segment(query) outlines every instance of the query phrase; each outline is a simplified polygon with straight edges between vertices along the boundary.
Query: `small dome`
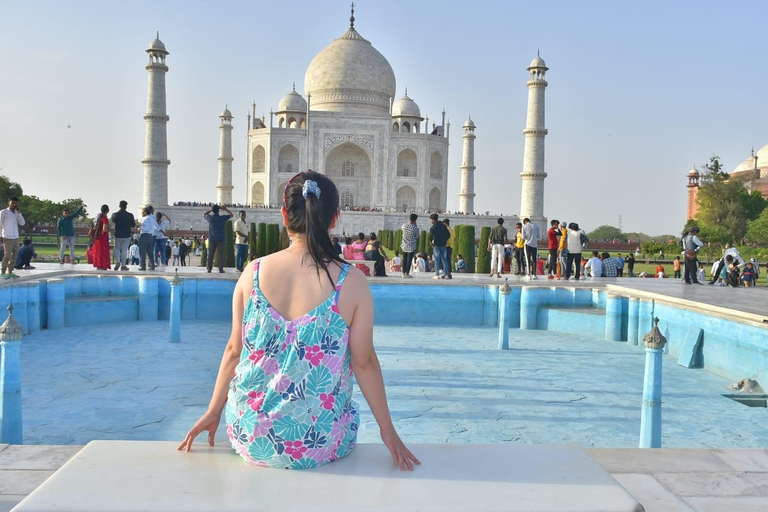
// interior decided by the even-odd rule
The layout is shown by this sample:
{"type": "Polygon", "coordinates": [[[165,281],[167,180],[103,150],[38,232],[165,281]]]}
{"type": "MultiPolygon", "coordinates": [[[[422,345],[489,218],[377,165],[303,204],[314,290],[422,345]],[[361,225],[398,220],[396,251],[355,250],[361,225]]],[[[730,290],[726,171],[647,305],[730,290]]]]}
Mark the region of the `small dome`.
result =
{"type": "Polygon", "coordinates": [[[537,68],[541,68],[548,69],[546,66],[545,62],[538,54],[537,57],[533,59],[528,69],[537,68]]]}
{"type": "Polygon", "coordinates": [[[468,116],[468,118],[463,127],[466,128],[475,128],[475,123],[471,120],[471,116],[468,116]]]}
{"type": "Polygon", "coordinates": [[[230,111],[225,106],[225,108],[222,112],[219,117],[224,118],[231,118],[232,116],[230,111]]]}
{"type": "Polygon", "coordinates": [[[410,117],[416,117],[421,118],[419,106],[408,96],[406,91],[405,96],[399,99],[393,103],[392,112],[393,117],[405,116],[410,117]]]}
{"type": "Polygon", "coordinates": [[[165,45],[162,42],[158,37],[153,40],[150,44],[148,51],[154,51],[167,52],[165,45]]]}
{"type": "Polygon", "coordinates": [[[279,103],[277,112],[289,111],[294,112],[306,112],[307,108],[307,102],[301,95],[296,92],[294,87],[294,89],[283,97],[279,103]]]}
{"type": "Polygon", "coordinates": [[[698,176],[700,175],[697,169],[694,168],[689,171],[688,176],[698,176]]]}

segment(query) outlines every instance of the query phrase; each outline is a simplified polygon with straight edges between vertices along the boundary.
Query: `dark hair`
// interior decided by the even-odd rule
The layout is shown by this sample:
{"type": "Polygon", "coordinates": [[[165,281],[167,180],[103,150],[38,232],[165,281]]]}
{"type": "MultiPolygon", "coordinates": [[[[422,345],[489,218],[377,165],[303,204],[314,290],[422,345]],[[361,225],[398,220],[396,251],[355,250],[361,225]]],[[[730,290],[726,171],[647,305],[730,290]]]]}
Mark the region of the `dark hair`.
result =
{"type": "Polygon", "coordinates": [[[497,224],[499,225],[503,225],[504,221],[504,219],[500,217],[497,220],[497,224]]]}
{"type": "Polygon", "coordinates": [[[514,225],[517,227],[523,228],[522,227],[522,223],[519,222],[514,225]]]}
{"type": "Polygon", "coordinates": [[[122,199],[119,203],[119,207],[122,208],[126,208],[128,204],[127,201],[123,200],[122,199]]]}
{"type": "Polygon", "coordinates": [[[529,223],[530,221],[530,219],[526,217],[526,218],[523,219],[523,223],[529,223]]]}
{"type": "Polygon", "coordinates": [[[162,219],[163,214],[162,213],[162,212],[157,211],[159,212],[155,212],[155,216],[159,219],[162,219]]]}
{"type": "Polygon", "coordinates": [[[18,202],[19,200],[17,196],[12,196],[8,198],[9,202],[12,201],[18,202]]]}
{"type": "Polygon", "coordinates": [[[602,254],[602,258],[605,259],[606,259],[610,258],[610,254],[607,252],[603,252],[602,254]]]}
{"type": "Polygon", "coordinates": [[[372,232],[370,234],[370,240],[372,241],[377,239],[376,233],[372,232]]]}
{"type": "Polygon", "coordinates": [[[450,225],[450,220],[446,218],[441,221],[446,225],[450,225]]]}
{"type": "Polygon", "coordinates": [[[395,256],[399,256],[400,252],[400,250],[399,249],[395,249],[395,256]]]}
{"type": "Polygon", "coordinates": [[[211,211],[214,213],[218,213],[220,209],[219,205],[215,204],[211,207],[211,211]]]}
{"type": "Polygon", "coordinates": [[[432,220],[438,221],[439,217],[437,213],[433,213],[428,217],[432,220]]]}
{"type": "Polygon", "coordinates": [[[550,222],[550,224],[553,228],[554,227],[559,225],[559,221],[555,219],[550,222]]]}
{"type": "Polygon", "coordinates": [[[458,254],[457,257],[457,258],[462,259],[463,259],[463,258],[462,254],[458,254]]]}
{"type": "Polygon", "coordinates": [[[32,240],[29,238],[25,238],[23,241],[23,245],[30,245],[32,244],[32,240]]]}
{"type": "Polygon", "coordinates": [[[103,204],[101,207],[101,213],[108,213],[109,211],[109,207],[107,204],[103,204]]]}
{"type": "Polygon", "coordinates": [[[414,213],[411,213],[409,217],[410,222],[414,222],[418,219],[418,215],[414,213]]]}
{"type": "Polygon", "coordinates": [[[334,244],[338,244],[339,242],[339,238],[338,236],[334,236],[332,239],[332,241],[334,244]]]}
{"type": "Polygon", "coordinates": [[[358,235],[358,239],[361,241],[365,240],[365,234],[363,232],[359,232],[358,235]]]}
{"type": "Polygon", "coordinates": [[[240,214],[245,214],[247,213],[243,210],[241,210],[238,212],[238,216],[240,214]]]}
{"type": "Polygon", "coordinates": [[[572,230],[577,231],[579,230],[579,227],[577,223],[576,223],[573,222],[568,225],[568,228],[572,230]]]}
{"type": "Polygon", "coordinates": [[[598,251],[594,250],[593,252],[592,250],[592,254],[594,257],[598,257],[599,255],[598,251]]]}
{"type": "Polygon", "coordinates": [[[733,256],[729,254],[725,257],[725,261],[728,263],[732,263],[733,261],[733,256]]]}
{"type": "Polygon", "coordinates": [[[345,239],[345,244],[347,245],[351,245],[352,243],[352,238],[348,236],[345,239]]]}
{"type": "Polygon", "coordinates": [[[293,233],[305,234],[308,252],[315,264],[319,279],[321,269],[325,271],[331,283],[335,285],[328,267],[328,263],[335,262],[341,265],[345,264],[332,244],[329,234],[330,225],[339,212],[339,198],[338,191],[334,183],[326,176],[311,170],[307,170],[296,175],[289,181],[285,189],[284,201],[288,222],[287,229],[293,233]],[[316,183],[320,192],[316,193],[309,191],[304,196],[304,183],[311,180],[316,183]]]}

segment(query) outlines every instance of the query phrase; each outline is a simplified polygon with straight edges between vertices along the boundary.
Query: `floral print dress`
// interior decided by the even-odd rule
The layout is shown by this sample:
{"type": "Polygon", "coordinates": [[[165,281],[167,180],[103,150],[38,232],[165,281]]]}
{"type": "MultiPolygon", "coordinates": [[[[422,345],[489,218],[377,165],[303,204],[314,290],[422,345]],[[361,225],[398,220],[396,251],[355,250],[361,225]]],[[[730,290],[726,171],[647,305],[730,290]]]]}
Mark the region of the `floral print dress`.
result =
{"type": "Polygon", "coordinates": [[[287,320],[271,306],[259,288],[259,260],[255,260],[253,290],[244,310],[242,329],[242,350],[240,360],[229,388],[225,414],[228,435],[233,447],[248,463],[276,468],[299,469],[316,467],[345,456],[355,447],[359,423],[358,406],[351,398],[353,385],[350,354],[348,346],[349,330],[338,309],[338,296],[350,265],[344,264],[332,295],[324,302],[306,314],[294,320],[287,320]]]}

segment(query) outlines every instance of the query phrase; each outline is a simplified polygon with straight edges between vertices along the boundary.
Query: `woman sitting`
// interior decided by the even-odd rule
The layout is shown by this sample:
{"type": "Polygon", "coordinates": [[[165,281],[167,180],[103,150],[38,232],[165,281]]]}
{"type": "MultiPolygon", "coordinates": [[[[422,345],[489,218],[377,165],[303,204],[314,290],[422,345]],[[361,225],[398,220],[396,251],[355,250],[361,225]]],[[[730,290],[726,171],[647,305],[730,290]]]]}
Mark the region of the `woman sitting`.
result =
{"type": "Polygon", "coordinates": [[[245,268],[234,290],[232,327],[208,409],[191,429],[177,450],[189,451],[195,438],[205,431],[210,445],[214,444],[215,435],[223,413],[230,443],[237,453],[249,464],[284,469],[300,469],[320,466],[346,456],[355,447],[359,425],[358,406],[352,398],[354,376],[378,424],[382,440],[400,469],[411,469],[419,462],[399,438],[390,417],[380,365],[373,346],[374,304],[368,284],[361,272],[341,260],[328,235],[338,220],[339,196],[333,181],[318,173],[307,171],[292,177],[285,189],[282,218],[292,242],[289,248],[259,259],[245,268]]]}
{"type": "Polygon", "coordinates": [[[377,240],[377,237],[375,233],[371,233],[369,241],[368,241],[364,255],[366,260],[370,260],[375,261],[374,270],[374,275],[380,277],[386,277],[385,261],[389,261],[389,259],[384,252],[381,242],[377,240]]]}
{"type": "Polygon", "coordinates": [[[400,250],[395,248],[395,254],[391,262],[390,270],[393,272],[402,272],[402,259],[400,256],[400,250]]]}
{"type": "MultiPolygon", "coordinates": [[[[368,244],[366,242],[364,233],[360,232],[358,235],[358,240],[352,244],[353,250],[353,260],[365,260],[365,252],[368,244]]],[[[357,268],[361,270],[366,276],[370,276],[369,268],[365,265],[357,265],[357,268]]]]}
{"type": "Polygon", "coordinates": [[[352,238],[347,236],[345,239],[345,244],[342,248],[342,255],[345,260],[350,261],[354,259],[354,252],[352,238]]]}

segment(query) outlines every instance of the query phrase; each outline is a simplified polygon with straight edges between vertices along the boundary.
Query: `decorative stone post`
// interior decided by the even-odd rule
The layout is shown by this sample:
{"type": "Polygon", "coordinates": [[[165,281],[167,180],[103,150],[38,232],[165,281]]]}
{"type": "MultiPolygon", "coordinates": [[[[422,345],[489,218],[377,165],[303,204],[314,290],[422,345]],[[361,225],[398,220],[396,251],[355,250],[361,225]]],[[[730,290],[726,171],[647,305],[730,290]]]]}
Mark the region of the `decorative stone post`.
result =
{"type": "Polygon", "coordinates": [[[511,290],[506,277],[504,284],[499,287],[499,297],[498,301],[499,305],[499,324],[498,347],[500,349],[505,350],[509,348],[509,322],[507,317],[508,305],[508,300],[511,290]]]}
{"type": "Polygon", "coordinates": [[[179,277],[177,268],[173,277],[169,279],[171,287],[170,302],[170,311],[169,320],[170,324],[169,333],[169,342],[180,342],[181,304],[182,281],[179,277]]]}
{"type": "Polygon", "coordinates": [[[608,293],[606,299],[606,314],[605,337],[606,341],[622,341],[622,331],[621,327],[622,321],[622,298],[620,295],[612,293],[608,293]]]}
{"type": "Polygon", "coordinates": [[[23,439],[22,424],[20,348],[23,330],[13,316],[13,307],[11,304],[8,308],[9,317],[0,327],[0,443],[13,444],[22,444],[23,439]]]}
{"type": "Polygon", "coordinates": [[[661,448],[662,393],[662,359],[663,351],[667,341],[658,328],[659,319],[655,318],[653,328],[645,335],[644,340],[646,348],[646,357],[643,392],[643,403],[642,407],[640,441],[639,448],[661,448]]]}

